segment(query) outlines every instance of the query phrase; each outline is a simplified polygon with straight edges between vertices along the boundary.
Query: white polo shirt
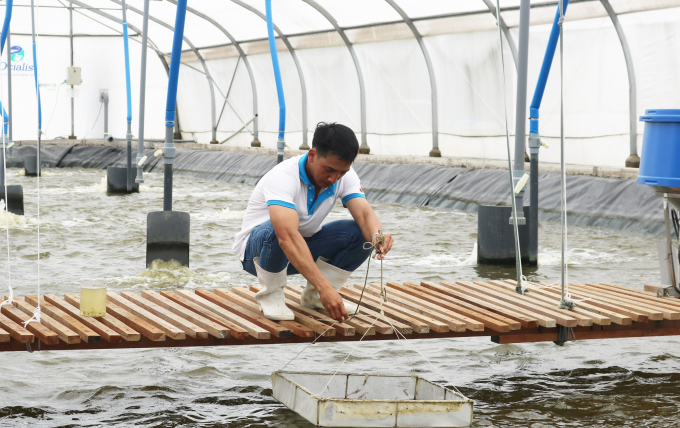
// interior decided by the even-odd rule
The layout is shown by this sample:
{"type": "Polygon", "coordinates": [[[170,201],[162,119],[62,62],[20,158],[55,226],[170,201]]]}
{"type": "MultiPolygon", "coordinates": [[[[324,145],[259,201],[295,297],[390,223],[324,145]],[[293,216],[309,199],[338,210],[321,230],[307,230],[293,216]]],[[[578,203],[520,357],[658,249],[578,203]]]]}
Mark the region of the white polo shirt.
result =
{"type": "Polygon", "coordinates": [[[255,188],[249,200],[242,224],[242,230],[235,235],[235,240],[232,249],[242,262],[244,260],[246,245],[252,229],[270,220],[268,205],[280,205],[297,211],[299,219],[299,232],[304,237],[310,237],[321,230],[323,221],[333,208],[338,198],[342,199],[343,207],[350,200],[357,197],[365,198],[358,176],[352,168],[341,178],[331,186],[321,190],[318,197],[314,201],[315,189],[308,177],[305,169],[308,155],[306,154],[285,160],[264,175],[255,188]]]}

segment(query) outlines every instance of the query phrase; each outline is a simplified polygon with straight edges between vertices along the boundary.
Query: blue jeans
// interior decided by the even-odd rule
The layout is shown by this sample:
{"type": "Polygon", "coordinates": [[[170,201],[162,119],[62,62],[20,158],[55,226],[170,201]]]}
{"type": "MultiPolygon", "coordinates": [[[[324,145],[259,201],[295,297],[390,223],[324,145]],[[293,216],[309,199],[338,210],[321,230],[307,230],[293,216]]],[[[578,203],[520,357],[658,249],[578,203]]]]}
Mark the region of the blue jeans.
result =
{"type": "MultiPolygon", "coordinates": [[[[315,262],[319,256],[327,259],[329,264],[350,272],[355,270],[370,256],[370,251],[362,248],[366,241],[357,223],[353,220],[339,220],[325,224],[319,232],[309,238],[304,238],[315,262]]],[[[299,274],[298,270],[291,264],[280,246],[271,221],[267,221],[253,229],[247,243],[244,259],[242,263],[244,269],[251,274],[257,276],[253,258],[260,257],[260,267],[269,272],[276,273],[287,268],[287,275],[299,274]]]]}

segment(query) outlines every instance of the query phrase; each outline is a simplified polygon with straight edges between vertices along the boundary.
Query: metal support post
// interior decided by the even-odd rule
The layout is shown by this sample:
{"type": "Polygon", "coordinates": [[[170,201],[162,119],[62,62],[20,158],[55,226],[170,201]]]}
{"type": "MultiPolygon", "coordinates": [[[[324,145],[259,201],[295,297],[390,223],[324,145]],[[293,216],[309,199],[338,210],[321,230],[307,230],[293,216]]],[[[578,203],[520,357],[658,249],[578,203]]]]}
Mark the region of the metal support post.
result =
{"type": "Polygon", "coordinates": [[[148,40],[149,0],[144,0],[142,35],[141,58],[140,93],[139,121],[138,144],[137,155],[136,159],[137,165],[137,175],[135,181],[137,183],[144,183],[143,174],[144,142],[145,99],[146,79],[147,48],[148,40]]]}
{"type": "MultiPolygon", "coordinates": [[[[524,164],[525,160],[526,132],[527,83],[528,69],[529,30],[530,22],[530,0],[522,0],[520,4],[520,20],[518,53],[517,72],[517,90],[516,113],[515,140],[515,153],[513,173],[513,184],[516,186],[525,173],[524,164]]],[[[527,223],[523,213],[523,204],[524,188],[519,192],[515,196],[517,211],[517,220],[519,226],[527,223]]]]}
{"type": "Polygon", "coordinates": [[[622,26],[617,15],[608,0],[600,0],[603,6],[607,12],[614,26],[620,41],[624,55],[626,63],[629,82],[629,112],[630,134],[630,155],[625,162],[625,167],[639,168],[640,164],[640,158],[637,152],[637,132],[636,101],[637,96],[636,85],[636,80],[632,55],[622,26]]]}
{"type": "MultiPolygon", "coordinates": [[[[70,42],[70,62],[72,68],[74,65],[74,52],[73,19],[73,6],[72,2],[69,2],[69,22],[70,30],[69,34],[70,42]]],[[[76,139],[74,128],[74,85],[70,85],[71,89],[71,95],[70,99],[71,109],[71,133],[68,139],[76,139]]]]}
{"type": "Polygon", "coordinates": [[[539,149],[541,145],[541,141],[537,134],[531,134],[529,139],[530,163],[530,202],[529,227],[529,266],[537,266],[538,252],[538,214],[539,208],[538,203],[539,181],[539,173],[538,169],[539,159],[539,149]]]}

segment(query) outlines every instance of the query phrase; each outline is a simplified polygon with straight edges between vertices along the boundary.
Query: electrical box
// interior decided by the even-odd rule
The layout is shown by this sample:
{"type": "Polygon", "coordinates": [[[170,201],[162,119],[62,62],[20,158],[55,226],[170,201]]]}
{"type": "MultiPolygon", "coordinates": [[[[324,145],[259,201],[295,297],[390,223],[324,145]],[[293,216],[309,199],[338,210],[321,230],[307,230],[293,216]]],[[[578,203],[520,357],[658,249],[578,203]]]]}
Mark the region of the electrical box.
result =
{"type": "Polygon", "coordinates": [[[81,67],[67,67],[67,76],[66,83],[69,85],[79,85],[82,83],[81,72],[81,67]]]}

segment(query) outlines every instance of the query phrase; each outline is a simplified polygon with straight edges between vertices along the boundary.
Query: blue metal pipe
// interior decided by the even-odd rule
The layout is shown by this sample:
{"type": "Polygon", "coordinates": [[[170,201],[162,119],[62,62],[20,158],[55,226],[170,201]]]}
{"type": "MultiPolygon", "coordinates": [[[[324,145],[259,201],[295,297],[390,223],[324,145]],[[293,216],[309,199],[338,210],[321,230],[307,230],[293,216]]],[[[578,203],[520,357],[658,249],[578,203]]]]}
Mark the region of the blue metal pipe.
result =
{"type": "Polygon", "coordinates": [[[7,135],[8,133],[9,116],[7,112],[1,102],[0,103],[0,109],[2,112],[4,121],[3,132],[4,135],[7,135]]]}
{"type": "Polygon", "coordinates": [[[166,109],[166,127],[174,127],[174,123],[176,114],[176,99],[179,73],[186,13],[187,7],[187,0],[178,0],[174,31],[172,51],[169,70],[169,76],[166,109]]]}
{"type": "Polygon", "coordinates": [[[8,33],[9,33],[10,23],[12,14],[13,4],[13,0],[7,0],[6,7],[6,12],[3,24],[2,31],[0,34],[0,55],[4,50],[4,48],[8,33]]]}
{"type": "MultiPolygon", "coordinates": [[[[538,134],[538,125],[539,111],[556,49],[560,34],[560,27],[559,23],[560,17],[560,5],[558,4],[556,15],[553,24],[540,73],[530,108],[530,134],[538,134]]],[[[566,15],[569,0],[563,0],[563,13],[566,15]]]]}
{"type": "Polygon", "coordinates": [[[268,39],[275,77],[279,107],[279,129],[277,145],[277,163],[279,163],[283,160],[283,156],[285,144],[284,135],[285,137],[285,129],[286,111],[285,100],[276,45],[274,33],[271,4],[271,0],[265,0],[266,14],[266,21],[267,25],[268,39]]]}
{"type": "Polygon", "coordinates": [[[172,51],[168,76],[168,91],[167,95],[165,124],[166,128],[165,143],[162,151],[165,163],[164,174],[164,211],[172,211],[172,180],[174,159],[176,152],[174,144],[174,127],[176,115],[176,99],[181,56],[186,13],[187,9],[187,0],[178,0],[174,30],[172,51]]]}

